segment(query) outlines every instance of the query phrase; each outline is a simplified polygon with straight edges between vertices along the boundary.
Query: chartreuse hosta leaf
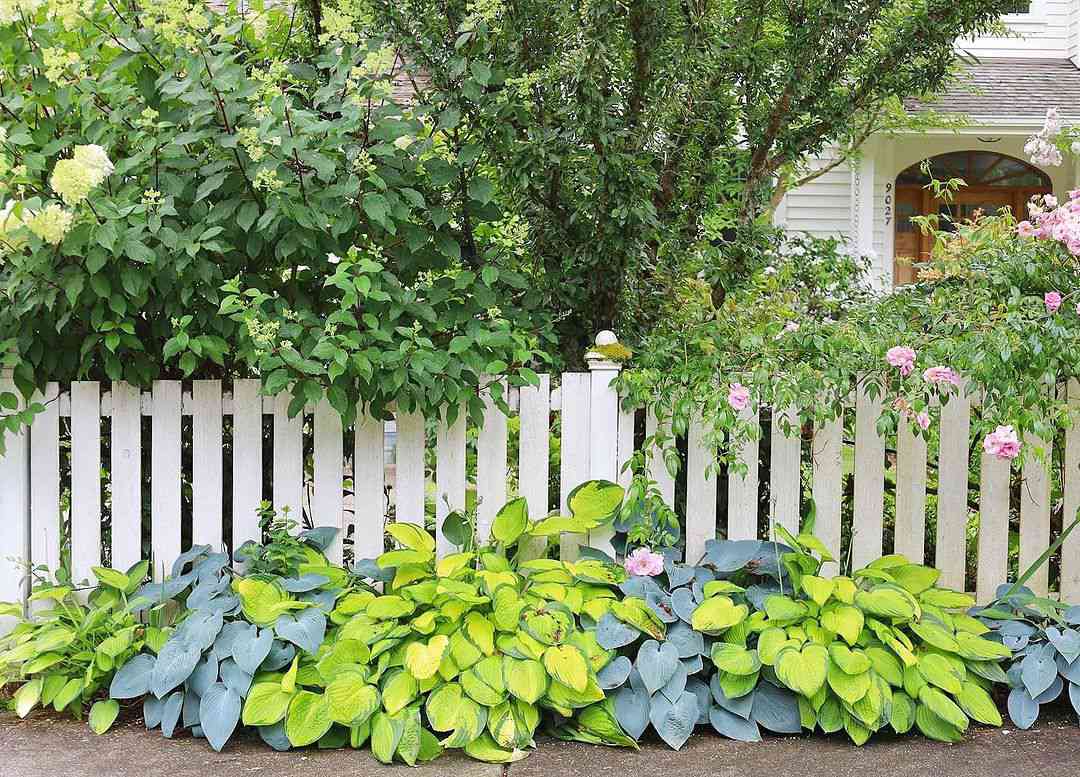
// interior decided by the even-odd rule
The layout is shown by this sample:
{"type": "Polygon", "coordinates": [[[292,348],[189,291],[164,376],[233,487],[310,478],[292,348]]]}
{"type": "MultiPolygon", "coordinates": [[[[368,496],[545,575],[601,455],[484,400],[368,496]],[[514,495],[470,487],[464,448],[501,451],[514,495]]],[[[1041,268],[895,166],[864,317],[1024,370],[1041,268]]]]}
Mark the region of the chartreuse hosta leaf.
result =
{"type": "Polygon", "coordinates": [[[718,595],[707,599],[694,609],[691,619],[691,624],[695,630],[712,635],[717,635],[741,622],[748,616],[749,608],[744,604],[736,604],[730,597],[718,595]]]}
{"type": "Polygon", "coordinates": [[[436,545],[434,538],[420,526],[404,522],[396,522],[385,525],[385,531],[399,543],[404,548],[434,556],[436,545]]]}
{"type": "Polygon", "coordinates": [[[829,654],[825,647],[815,644],[806,644],[800,649],[793,647],[784,648],[777,656],[774,665],[774,669],[778,678],[790,689],[807,697],[812,697],[826,684],[829,654]]]}
{"type": "Polygon", "coordinates": [[[295,601],[276,580],[253,576],[235,580],[233,586],[239,598],[244,615],[253,623],[266,626],[275,624],[279,616],[293,610],[302,609],[309,606],[306,602],[295,601]]]}
{"type": "Polygon", "coordinates": [[[524,533],[528,526],[528,507],[527,500],[522,496],[507,503],[496,513],[491,526],[491,535],[497,541],[505,545],[512,545],[524,533]]]}
{"type": "Polygon", "coordinates": [[[449,644],[449,638],[444,635],[434,635],[426,643],[417,641],[411,643],[406,647],[404,659],[405,668],[418,680],[426,680],[435,676],[446,652],[449,644]]]}

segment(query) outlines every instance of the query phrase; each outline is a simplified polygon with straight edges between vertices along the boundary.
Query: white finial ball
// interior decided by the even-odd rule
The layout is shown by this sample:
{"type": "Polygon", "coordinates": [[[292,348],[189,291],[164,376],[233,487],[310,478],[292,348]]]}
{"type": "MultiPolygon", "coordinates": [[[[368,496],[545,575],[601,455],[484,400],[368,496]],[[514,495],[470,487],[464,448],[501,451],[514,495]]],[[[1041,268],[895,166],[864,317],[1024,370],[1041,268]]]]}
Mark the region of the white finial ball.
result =
{"type": "Polygon", "coordinates": [[[606,346],[618,344],[618,339],[614,332],[607,330],[603,330],[596,335],[595,340],[595,346],[606,346]]]}

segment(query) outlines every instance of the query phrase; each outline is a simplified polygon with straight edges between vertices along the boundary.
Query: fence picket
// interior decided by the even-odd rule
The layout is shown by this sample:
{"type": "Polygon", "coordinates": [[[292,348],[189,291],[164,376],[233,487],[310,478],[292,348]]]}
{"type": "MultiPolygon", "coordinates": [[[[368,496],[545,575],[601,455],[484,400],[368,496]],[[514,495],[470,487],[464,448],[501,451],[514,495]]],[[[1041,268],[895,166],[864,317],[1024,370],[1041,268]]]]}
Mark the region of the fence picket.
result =
{"type": "Polygon", "coordinates": [[[71,560],[73,581],[95,580],[90,567],[102,564],[101,543],[101,484],[100,383],[93,381],[78,381],[71,384],[72,421],[71,426],[71,537],[72,547],[71,560]]]}
{"type": "Polygon", "coordinates": [[[353,550],[356,559],[373,558],[382,553],[384,548],[383,534],[386,515],[385,480],[385,433],[383,421],[372,418],[359,407],[354,432],[353,483],[353,550]]]}
{"type": "Polygon", "coordinates": [[[530,517],[537,521],[549,513],[550,395],[550,377],[542,374],[538,386],[522,386],[519,396],[519,416],[520,420],[518,477],[520,495],[526,498],[530,517]]]}
{"type": "MultiPolygon", "coordinates": [[[[978,603],[986,603],[992,599],[996,586],[1007,579],[1009,519],[1009,493],[1010,461],[984,452],[981,457],[980,480],[980,511],[976,589],[978,603]]],[[[964,581],[961,576],[958,587],[963,590],[964,581]]]]}
{"type": "Polygon", "coordinates": [[[898,430],[896,490],[896,515],[894,537],[894,551],[905,556],[915,563],[921,564],[924,560],[927,447],[925,437],[915,434],[910,423],[902,419],[898,430]]]}
{"type": "Polygon", "coordinates": [[[770,524],[778,523],[796,535],[800,525],[801,470],[801,439],[799,435],[798,413],[790,408],[782,411],[775,411],[772,416],[770,450],[770,524]],[[784,419],[794,427],[790,436],[784,433],[784,419]]]}
{"type": "Polygon", "coordinates": [[[258,510],[263,498],[263,412],[259,381],[252,379],[233,380],[232,465],[232,533],[233,551],[249,540],[258,542],[261,538],[258,510]]]}
{"type": "Polygon", "coordinates": [[[968,454],[971,399],[962,391],[957,395],[951,396],[941,411],[938,463],[938,506],[935,565],[941,572],[940,585],[963,590],[965,584],[968,477],[968,454]]]}
{"type": "Polygon", "coordinates": [[[424,525],[425,486],[425,476],[424,453],[426,445],[425,436],[425,419],[420,413],[410,413],[398,412],[396,416],[397,442],[396,457],[396,479],[394,488],[395,508],[395,521],[424,525]]]}
{"type": "Polygon", "coordinates": [[[617,482],[625,489],[630,487],[634,474],[629,464],[635,453],[636,409],[625,409],[620,402],[618,422],[617,459],[618,475],[617,482]]]}
{"type": "MultiPolygon", "coordinates": [[[[30,434],[23,430],[17,433],[4,434],[5,454],[0,459],[0,515],[4,519],[3,529],[0,533],[0,601],[11,602],[25,601],[28,590],[25,572],[22,563],[28,561],[30,556],[30,492],[28,478],[30,450],[30,434]]],[[[0,634],[5,634],[15,623],[13,618],[0,615],[0,634]]],[[[12,379],[5,375],[0,381],[0,391],[16,392],[12,379]]]]}
{"type": "MultiPolygon", "coordinates": [[[[34,401],[42,402],[44,410],[33,419],[29,438],[30,471],[34,474],[30,479],[29,489],[31,562],[35,565],[45,565],[51,570],[59,569],[61,554],[60,492],[59,383],[49,383],[43,395],[35,395],[34,401]]],[[[115,525],[117,513],[116,502],[117,496],[115,486],[113,492],[113,512],[115,525]]],[[[14,515],[5,511],[4,515],[14,515]]],[[[116,540],[114,531],[114,548],[116,540]]]]}
{"type": "Polygon", "coordinates": [[[706,445],[704,424],[700,417],[696,417],[689,426],[687,446],[686,543],[686,562],[696,564],[704,556],[706,541],[716,538],[716,507],[717,497],[715,463],[715,452],[712,446],[706,445]]]}
{"type": "Polygon", "coordinates": [[[173,562],[181,551],[181,430],[182,397],[180,381],[154,381],[152,388],[151,458],[151,537],[152,557],[155,580],[169,574],[173,562]]]}
{"type": "MultiPolygon", "coordinates": [[[[142,415],[140,390],[134,385],[124,382],[113,382],[111,388],[112,411],[111,432],[111,484],[112,566],[125,571],[144,557],[142,546],[142,516],[141,477],[142,473],[141,434],[142,415]]],[[[220,498],[220,482],[217,490],[220,498]]],[[[220,457],[220,447],[217,452],[220,457]]]]}
{"type": "MultiPolygon", "coordinates": [[[[586,480],[589,469],[589,443],[590,375],[586,373],[565,373],[562,377],[561,393],[560,498],[560,509],[568,516],[568,497],[575,487],[586,480]]],[[[576,560],[579,546],[586,540],[583,535],[563,534],[560,541],[561,556],[568,560],[576,560]]]]}
{"type": "MultiPolygon", "coordinates": [[[[476,488],[477,506],[477,537],[486,540],[489,535],[490,527],[496,513],[507,502],[507,442],[508,436],[507,417],[496,404],[489,388],[480,393],[484,404],[483,421],[478,431],[476,488]]],[[[506,395],[506,384],[502,382],[502,392],[506,395]]]]}
{"type": "Polygon", "coordinates": [[[437,550],[440,557],[453,552],[458,548],[443,534],[442,525],[449,512],[465,510],[466,504],[466,431],[467,411],[465,407],[460,407],[454,422],[449,424],[446,414],[440,419],[437,432],[436,501],[435,507],[437,550]]]}
{"type": "MultiPolygon", "coordinates": [[[[837,418],[818,426],[815,430],[812,446],[813,478],[812,492],[815,508],[815,532],[836,560],[840,560],[843,477],[842,451],[843,447],[843,412],[837,418]]],[[[825,565],[825,574],[835,574],[839,572],[839,562],[830,562],[825,565]]]]}
{"type": "MultiPolygon", "coordinates": [[[[1080,382],[1071,379],[1068,385],[1068,403],[1072,423],[1065,431],[1063,506],[1063,527],[1070,525],[1078,516],[1080,509],[1080,382]]],[[[1071,532],[1060,549],[1061,565],[1061,598],[1066,601],[1075,601],[1080,599],[1080,526],[1071,532]]]]}
{"type": "MultiPolygon", "coordinates": [[[[1022,469],[1023,481],[1021,488],[1020,508],[1019,569],[1023,571],[1036,561],[1050,543],[1050,480],[1046,462],[1052,462],[1052,443],[1033,436],[1028,436],[1025,440],[1022,469]],[[1041,461],[1034,455],[1036,450],[1044,451],[1046,459],[1041,461]]],[[[1038,596],[1044,596],[1048,593],[1049,577],[1048,564],[1041,564],[1027,584],[1038,596]]]]}
{"type": "Polygon", "coordinates": [[[290,419],[288,409],[293,397],[288,393],[280,393],[274,399],[273,506],[279,514],[287,508],[293,519],[299,522],[303,516],[304,457],[303,446],[303,411],[290,419]]]}
{"type": "MultiPolygon", "coordinates": [[[[664,460],[664,450],[654,445],[647,453],[649,478],[655,481],[665,503],[669,506],[674,506],[675,494],[675,480],[668,470],[664,460]]],[[[650,437],[660,431],[670,438],[671,432],[670,420],[665,421],[662,427],[658,425],[658,421],[654,412],[650,408],[646,415],[646,437],[650,437]]],[[[672,438],[671,445],[676,444],[672,438]]]]}
{"type": "MultiPolygon", "coordinates": [[[[759,441],[754,437],[742,444],[737,452],[737,460],[745,466],[745,474],[738,474],[731,468],[728,477],[728,522],[726,538],[732,540],[757,538],[758,500],[759,441]]],[[[748,407],[739,414],[744,420],[757,418],[757,411],[748,407]]]]}
{"type": "Polygon", "coordinates": [[[876,429],[876,423],[881,413],[882,403],[880,395],[871,398],[864,385],[860,385],[856,401],[855,469],[853,521],[852,532],[852,567],[857,570],[882,554],[884,494],[884,464],[885,442],[876,429]]]}
{"type": "Polygon", "coordinates": [[[196,380],[192,387],[192,538],[193,544],[209,544],[215,551],[220,550],[223,544],[222,509],[223,476],[222,467],[222,393],[220,380],[196,380]]]}
{"type": "Polygon", "coordinates": [[[326,526],[338,529],[337,536],[325,552],[332,563],[341,563],[343,558],[344,523],[343,464],[344,454],[343,428],[341,416],[324,397],[315,407],[313,423],[314,446],[313,451],[313,488],[311,509],[312,525],[317,526],[326,526]]]}

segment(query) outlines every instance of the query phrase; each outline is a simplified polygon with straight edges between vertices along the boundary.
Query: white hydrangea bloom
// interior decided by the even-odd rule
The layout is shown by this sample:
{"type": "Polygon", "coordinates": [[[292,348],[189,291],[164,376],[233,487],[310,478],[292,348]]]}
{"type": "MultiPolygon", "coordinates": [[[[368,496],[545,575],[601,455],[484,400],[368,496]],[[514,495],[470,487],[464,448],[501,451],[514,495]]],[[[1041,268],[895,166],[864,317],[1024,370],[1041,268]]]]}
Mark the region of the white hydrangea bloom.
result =
{"type": "Polygon", "coordinates": [[[27,224],[28,228],[42,240],[53,245],[57,245],[61,243],[71,226],[73,219],[73,213],[64,209],[60,205],[53,203],[43,210],[34,215],[27,224]]]}
{"type": "Polygon", "coordinates": [[[109,159],[104,148],[95,144],[75,146],[74,153],[74,160],[84,165],[92,172],[92,176],[95,180],[94,186],[99,185],[114,169],[114,165],[109,159]]]}

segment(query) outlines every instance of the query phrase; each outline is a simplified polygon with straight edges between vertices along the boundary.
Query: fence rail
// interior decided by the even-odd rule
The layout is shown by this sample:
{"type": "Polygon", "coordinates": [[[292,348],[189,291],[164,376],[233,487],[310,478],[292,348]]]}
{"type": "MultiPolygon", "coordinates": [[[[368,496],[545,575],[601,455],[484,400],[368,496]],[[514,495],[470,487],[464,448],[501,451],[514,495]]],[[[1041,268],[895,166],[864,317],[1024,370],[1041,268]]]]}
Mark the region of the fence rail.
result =
{"type": "MultiPolygon", "coordinates": [[[[376,555],[383,550],[383,526],[390,512],[400,521],[423,522],[426,502],[435,497],[437,524],[452,509],[465,508],[467,488],[476,487],[479,532],[486,534],[495,512],[507,497],[508,471],[516,464],[518,493],[527,499],[532,516],[549,513],[549,480],[557,475],[560,506],[574,487],[590,477],[629,482],[624,466],[642,438],[656,429],[656,417],[645,412],[644,435],[635,427],[636,413],[620,408],[612,382],[620,366],[593,353],[589,372],[540,377],[539,384],[508,393],[516,428],[517,462],[509,462],[510,421],[487,396],[483,420],[471,441],[464,413],[449,425],[442,416],[429,440],[427,419],[416,413],[397,412],[394,481],[386,482],[384,423],[362,415],[350,431],[325,400],[294,419],[287,415],[289,396],[260,397],[258,380],[195,382],[159,381],[146,393],[124,383],[75,382],[65,389],[51,383],[41,398],[46,405],[29,430],[7,441],[7,454],[0,459],[0,506],[6,527],[0,535],[0,600],[17,600],[26,596],[25,570],[13,560],[58,567],[64,542],[75,579],[84,579],[103,558],[103,514],[110,515],[110,562],[121,569],[137,561],[149,546],[157,570],[170,567],[184,540],[221,546],[227,528],[234,547],[259,535],[256,509],[265,495],[277,508],[306,509],[315,525],[340,526],[350,536],[357,557],[376,555]],[[549,472],[550,444],[558,439],[559,473],[549,472]],[[148,450],[149,500],[144,500],[144,451],[148,450]],[[264,495],[264,455],[272,472],[264,495]],[[107,435],[110,461],[102,462],[103,435],[107,435]],[[475,469],[467,465],[469,450],[475,450],[475,469]],[[144,544],[144,515],[150,532],[144,544]]],[[[875,429],[881,403],[863,394],[853,404],[854,445],[845,442],[843,418],[815,429],[810,442],[784,435],[781,411],[774,414],[768,437],[768,472],[759,472],[759,447],[765,440],[748,443],[739,453],[746,475],[727,473],[726,504],[718,503],[717,476],[705,467],[711,457],[700,422],[692,424],[686,442],[685,482],[680,481],[688,560],[700,559],[706,541],[718,535],[740,540],[758,536],[761,486],[768,483],[768,520],[797,530],[801,505],[810,494],[816,506],[816,533],[838,557],[842,533],[849,532],[852,561],[857,567],[893,550],[922,562],[927,528],[927,469],[937,466],[936,559],[944,585],[964,588],[969,519],[968,470],[972,401],[957,397],[942,408],[937,451],[902,426],[894,441],[895,547],[883,548],[887,461],[886,444],[875,429]],[[847,505],[843,478],[854,468],[854,487],[847,505]],[[847,508],[851,508],[851,525],[841,525],[847,508]]],[[[1006,578],[1009,547],[1010,462],[984,455],[981,468],[975,590],[982,601],[1006,578]]],[[[1051,543],[1051,480],[1042,460],[1026,455],[1021,464],[1019,556],[1022,569],[1051,543]]],[[[1065,431],[1063,515],[1072,516],[1080,505],[1080,424],[1065,431]]],[[[1060,588],[1063,597],[1080,598],[1080,531],[1061,551],[1060,588]]],[[[670,504],[676,503],[676,484],[658,456],[652,456],[649,472],[670,504]]],[[[581,541],[610,549],[610,535],[594,534],[587,538],[563,537],[562,552],[570,555],[581,541]]],[[[1048,590],[1045,567],[1029,584],[1039,593],[1048,590]]],[[[1071,386],[1071,402],[1080,408],[1080,391],[1071,386]]],[[[1048,442],[1028,440],[1025,449],[1050,446],[1048,442]]],[[[440,553],[453,546],[440,534],[440,553]]],[[[329,553],[340,560],[341,541],[329,553]]]]}

